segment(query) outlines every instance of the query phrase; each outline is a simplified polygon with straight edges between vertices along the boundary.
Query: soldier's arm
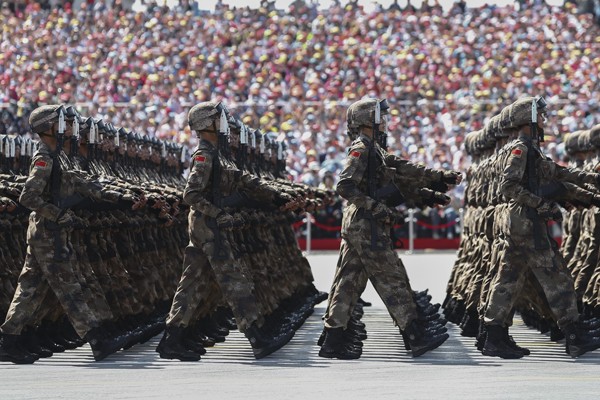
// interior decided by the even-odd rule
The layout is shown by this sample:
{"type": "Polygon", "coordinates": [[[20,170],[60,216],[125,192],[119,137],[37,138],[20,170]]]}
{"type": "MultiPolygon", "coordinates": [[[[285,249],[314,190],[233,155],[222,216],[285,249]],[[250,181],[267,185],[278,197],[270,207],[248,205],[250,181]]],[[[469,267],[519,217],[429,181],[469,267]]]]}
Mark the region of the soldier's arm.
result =
{"type": "Polygon", "coordinates": [[[340,174],[340,179],[336,188],[336,192],[350,203],[362,208],[371,209],[375,206],[376,201],[360,190],[359,185],[363,178],[366,172],[368,164],[368,151],[366,147],[362,145],[352,147],[345,161],[344,167],[340,174]]]}
{"type": "Polygon", "coordinates": [[[560,165],[556,164],[555,178],[560,181],[570,182],[579,185],[589,184],[598,187],[600,186],[600,174],[584,171],[580,169],[574,168],[568,168],[560,165]]]}
{"type": "Polygon", "coordinates": [[[42,196],[45,188],[48,184],[51,178],[51,174],[53,162],[52,158],[48,154],[38,154],[33,157],[30,169],[29,175],[19,199],[20,204],[45,218],[54,221],[58,219],[62,211],[59,207],[46,201],[42,196]]]}
{"type": "Polygon", "coordinates": [[[406,177],[422,186],[427,186],[433,190],[445,192],[449,189],[448,185],[455,185],[460,183],[462,177],[459,172],[451,170],[436,170],[414,163],[391,154],[385,154],[386,165],[390,166],[396,169],[396,174],[403,177],[406,177]]]}
{"type": "Polygon", "coordinates": [[[94,179],[90,176],[80,173],[73,173],[74,187],[75,191],[85,197],[87,197],[99,202],[104,201],[111,203],[117,203],[123,194],[109,186],[104,186],[96,179],[94,179]]]}
{"type": "Polygon", "coordinates": [[[511,151],[511,153],[507,159],[502,175],[500,187],[501,193],[509,199],[512,199],[520,204],[535,208],[541,203],[542,199],[538,196],[530,192],[522,183],[522,179],[525,173],[527,162],[527,146],[518,143],[511,151]]]}
{"type": "MultiPolygon", "coordinates": [[[[199,152],[194,156],[193,163],[184,192],[183,197],[184,202],[204,214],[214,218],[222,211],[208,200],[208,184],[211,177],[213,155],[208,152],[199,152]]],[[[215,182],[214,184],[219,184],[215,182]]]]}
{"type": "Polygon", "coordinates": [[[437,181],[441,181],[443,176],[443,171],[435,170],[426,167],[401,158],[392,154],[385,154],[385,164],[396,169],[396,173],[403,176],[408,176],[414,179],[418,180],[437,181]]]}

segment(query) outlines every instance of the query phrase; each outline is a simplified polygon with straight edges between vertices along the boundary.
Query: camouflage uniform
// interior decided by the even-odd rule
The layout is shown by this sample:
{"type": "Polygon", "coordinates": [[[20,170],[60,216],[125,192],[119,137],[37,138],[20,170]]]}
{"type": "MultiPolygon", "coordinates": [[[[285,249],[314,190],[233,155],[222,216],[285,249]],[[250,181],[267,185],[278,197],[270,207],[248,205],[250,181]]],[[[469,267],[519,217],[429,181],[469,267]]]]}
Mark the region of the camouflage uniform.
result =
{"type": "Polygon", "coordinates": [[[250,191],[262,189],[258,182],[225,161],[210,142],[202,140],[192,158],[193,162],[184,195],[184,201],[190,205],[189,224],[190,242],[185,252],[184,269],[167,321],[168,325],[187,326],[205,292],[201,289],[207,287],[207,277],[199,275],[206,266],[210,266],[221,291],[232,310],[239,328],[243,332],[253,323],[259,319],[259,311],[255,298],[252,280],[233,257],[231,244],[222,231],[216,238],[215,229],[216,219],[223,210],[210,201],[214,189],[213,174],[214,163],[221,163],[220,167],[222,172],[218,190],[223,198],[242,190],[250,191]]]}
{"type": "MultiPolygon", "coordinates": [[[[506,235],[506,246],[499,260],[499,269],[492,283],[484,321],[489,325],[504,325],[512,311],[516,298],[520,293],[528,273],[532,273],[542,288],[559,327],[563,327],[577,320],[578,314],[573,287],[573,281],[561,259],[557,257],[553,247],[557,245],[548,235],[545,222],[540,218],[531,219],[527,211],[537,208],[543,199],[527,190],[527,151],[535,151],[536,164],[543,172],[551,170],[557,171],[556,166],[544,157],[536,147],[528,146],[526,139],[517,139],[509,145],[510,155],[507,160],[502,178],[501,192],[509,200],[506,220],[503,229],[506,235]],[[535,229],[542,234],[536,239],[533,234],[535,229]],[[539,224],[536,229],[533,224],[539,224]]],[[[570,173],[563,170],[566,176],[570,173]]]]}
{"type": "MultiPolygon", "coordinates": [[[[60,168],[56,159],[52,157],[50,149],[42,143],[33,158],[29,176],[19,202],[33,211],[30,216],[27,238],[28,245],[26,258],[6,320],[0,329],[5,334],[18,335],[31,315],[41,306],[48,290],[51,289],[58,299],[78,334],[82,337],[97,324],[93,315],[85,301],[83,292],[73,268],[75,262],[73,249],[70,241],[71,227],[57,227],[56,222],[63,211],[49,201],[52,184],[51,180],[52,168],[60,168]]],[[[99,199],[99,193],[69,171],[62,171],[60,190],[60,196],[64,198],[79,192],[99,199]]]]}
{"type": "MultiPolygon", "coordinates": [[[[409,281],[404,266],[393,250],[390,234],[391,225],[389,221],[377,220],[373,231],[368,215],[376,205],[376,201],[367,195],[367,173],[369,138],[362,136],[353,142],[348,152],[348,156],[337,187],[337,193],[348,201],[348,205],[344,210],[342,225],[342,242],[339,261],[330,295],[330,303],[324,326],[328,328],[345,328],[351,315],[352,310],[369,279],[384,302],[393,319],[401,329],[405,329],[411,321],[418,317],[409,281]],[[372,239],[376,241],[376,249],[372,249],[372,239]]],[[[378,170],[387,168],[386,162],[388,158],[378,144],[373,145],[377,154],[378,170]]],[[[378,181],[377,188],[384,182],[378,181]]],[[[380,173],[377,179],[383,179],[380,173]]]]}

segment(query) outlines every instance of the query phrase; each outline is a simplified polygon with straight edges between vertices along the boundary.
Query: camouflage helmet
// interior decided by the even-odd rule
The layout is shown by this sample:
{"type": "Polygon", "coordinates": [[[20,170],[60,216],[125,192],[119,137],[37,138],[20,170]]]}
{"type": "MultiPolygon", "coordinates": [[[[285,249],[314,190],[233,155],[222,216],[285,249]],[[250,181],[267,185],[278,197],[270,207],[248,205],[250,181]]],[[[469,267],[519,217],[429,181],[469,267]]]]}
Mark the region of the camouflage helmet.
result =
{"type": "Polygon", "coordinates": [[[565,150],[569,155],[573,155],[576,153],[580,152],[580,150],[578,144],[578,139],[580,135],[583,131],[579,130],[568,134],[564,137],[565,150]]]}
{"type": "Polygon", "coordinates": [[[504,107],[498,115],[499,115],[499,120],[498,124],[500,129],[505,130],[505,129],[509,129],[512,127],[509,127],[510,123],[510,112],[512,104],[508,106],[504,107]]]}
{"type": "Polygon", "coordinates": [[[465,137],[464,143],[465,149],[468,155],[473,156],[477,155],[479,154],[479,150],[476,145],[476,141],[478,134],[479,131],[472,131],[474,132],[469,132],[465,137]]]}
{"type": "Polygon", "coordinates": [[[52,105],[47,105],[41,106],[37,108],[32,111],[29,117],[29,123],[33,132],[38,134],[46,131],[50,129],[54,123],[58,122],[61,114],[65,117],[65,107],[60,104],[54,104],[52,105]]]}
{"type": "Polygon", "coordinates": [[[507,131],[501,127],[501,115],[498,114],[490,119],[489,123],[491,127],[491,131],[492,131],[495,138],[497,139],[501,138],[505,138],[509,136],[507,131]]]}
{"type": "Polygon", "coordinates": [[[535,102],[537,110],[543,114],[545,113],[546,107],[546,102],[543,97],[538,96],[536,97],[526,97],[519,99],[509,106],[509,118],[508,125],[504,128],[517,128],[521,126],[531,124],[533,119],[532,110],[533,103],[535,102]]]}
{"type": "Polygon", "coordinates": [[[579,151],[586,152],[594,149],[593,148],[590,138],[590,130],[585,130],[580,132],[577,139],[578,147],[579,151]]]}
{"type": "Polygon", "coordinates": [[[225,116],[225,123],[230,115],[225,105],[220,102],[208,101],[206,102],[198,103],[191,108],[188,114],[188,122],[191,129],[195,131],[201,131],[211,126],[216,119],[220,119],[223,112],[225,116]]]}
{"type": "Polygon", "coordinates": [[[350,105],[347,111],[347,124],[348,130],[351,135],[357,134],[361,126],[372,127],[376,119],[376,109],[379,108],[380,114],[381,116],[389,114],[389,108],[386,99],[366,98],[367,99],[362,99],[350,105]]]}
{"type": "Polygon", "coordinates": [[[593,146],[597,149],[600,149],[600,124],[596,125],[590,129],[590,141],[593,146]]]}

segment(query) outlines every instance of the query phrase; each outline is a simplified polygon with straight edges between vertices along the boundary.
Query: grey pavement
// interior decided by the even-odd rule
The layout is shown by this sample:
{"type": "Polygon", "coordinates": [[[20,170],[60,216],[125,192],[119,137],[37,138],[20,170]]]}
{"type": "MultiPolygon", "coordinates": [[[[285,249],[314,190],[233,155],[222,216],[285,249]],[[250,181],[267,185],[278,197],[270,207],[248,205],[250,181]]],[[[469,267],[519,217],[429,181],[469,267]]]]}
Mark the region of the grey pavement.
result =
{"type": "MultiPolygon", "coordinates": [[[[364,310],[368,335],[361,360],[352,361],[319,359],[316,341],[322,329],[321,316],[326,304],[321,304],[285,348],[262,360],[254,360],[248,343],[239,332],[232,333],[225,342],[210,348],[199,363],[186,363],[160,359],[154,351],[159,337],[114,355],[99,363],[94,363],[88,346],[56,355],[30,366],[22,366],[0,363],[0,399],[167,399],[379,399],[395,398],[406,399],[533,399],[596,398],[600,389],[600,350],[574,360],[564,354],[564,343],[552,343],[548,337],[526,327],[517,319],[511,332],[518,343],[531,349],[532,355],[521,360],[504,360],[482,356],[473,346],[473,339],[461,337],[456,327],[450,326],[451,338],[440,348],[414,360],[405,350],[400,337],[381,301],[370,285],[362,298],[373,302],[373,306],[364,310]]],[[[455,253],[402,254],[414,289],[428,288],[437,302],[442,301],[455,253]]],[[[327,290],[333,276],[337,253],[322,253],[309,255],[318,289],[327,290]]]]}

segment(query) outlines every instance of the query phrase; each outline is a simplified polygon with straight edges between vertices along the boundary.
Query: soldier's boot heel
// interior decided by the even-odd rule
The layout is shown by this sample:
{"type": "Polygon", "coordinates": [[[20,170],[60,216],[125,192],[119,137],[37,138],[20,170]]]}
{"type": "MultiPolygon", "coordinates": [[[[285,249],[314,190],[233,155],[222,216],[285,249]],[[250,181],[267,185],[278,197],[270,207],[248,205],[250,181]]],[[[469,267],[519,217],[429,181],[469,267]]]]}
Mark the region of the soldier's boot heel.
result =
{"type": "Polygon", "coordinates": [[[2,334],[0,337],[0,362],[11,362],[15,364],[32,364],[38,360],[38,357],[32,354],[21,349],[18,344],[20,337],[19,335],[12,335],[2,334]]]}
{"type": "Polygon", "coordinates": [[[325,340],[327,332],[326,328],[324,328],[317,342],[318,347],[319,346],[322,346],[325,340]]]}
{"type": "Polygon", "coordinates": [[[516,349],[511,346],[505,333],[505,329],[501,326],[489,325],[491,326],[487,326],[487,335],[485,343],[482,350],[483,355],[498,357],[505,359],[519,359],[524,356],[523,352],[516,349]]]}
{"type": "Polygon", "coordinates": [[[183,327],[178,327],[168,326],[162,339],[157,348],[160,357],[166,359],[177,359],[181,361],[199,361],[201,357],[199,354],[185,347],[183,343],[183,327]]]}
{"type": "Polygon", "coordinates": [[[326,333],[323,344],[319,352],[319,356],[325,358],[334,358],[346,360],[359,359],[361,354],[361,350],[347,342],[347,336],[345,333],[343,328],[325,328],[326,333]]]}
{"type": "Polygon", "coordinates": [[[413,358],[419,357],[427,352],[435,349],[443,344],[449,337],[448,333],[436,334],[427,334],[424,328],[419,324],[418,320],[413,320],[403,332],[408,339],[411,352],[413,358]]]}
{"type": "Polygon", "coordinates": [[[266,334],[254,323],[244,332],[252,347],[253,353],[256,359],[261,359],[269,355],[278,350],[290,341],[294,335],[294,331],[288,331],[274,337],[266,334]]]}
{"type": "Polygon", "coordinates": [[[95,361],[100,361],[120,350],[126,343],[126,339],[123,337],[108,337],[98,328],[94,328],[86,334],[84,338],[90,345],[95,361]]]}
{"type": "Polygon", "coordinates": [[[582,327],[575,323],[572,323],[562,329],[566,338],[566,350],[569,355],[574,358],[578,357],[590,351],[600,348],[600,337],[589,336],[582,327]]]}
{"type": "Polygon", "coordinates": [[[202,344],[194,338],[193,331],[187,327],[184,331],[182,338],[183,338],[183,343],[184,347],[191,351],[200,355],[206,354],[206,351],[202,344]]]}
{"type": "Polygon", "coordinates": [[[513,337],[509,335],[508,331],[508,327],[505,327],[504,337],[508,339],[508,342],[509,346],[516,350],[520,352],[525,356],[529,356],[531,353],[529,349],[524,347],[519,346],[516,342],[513,337]]]}

